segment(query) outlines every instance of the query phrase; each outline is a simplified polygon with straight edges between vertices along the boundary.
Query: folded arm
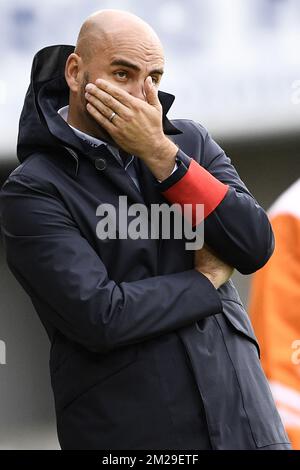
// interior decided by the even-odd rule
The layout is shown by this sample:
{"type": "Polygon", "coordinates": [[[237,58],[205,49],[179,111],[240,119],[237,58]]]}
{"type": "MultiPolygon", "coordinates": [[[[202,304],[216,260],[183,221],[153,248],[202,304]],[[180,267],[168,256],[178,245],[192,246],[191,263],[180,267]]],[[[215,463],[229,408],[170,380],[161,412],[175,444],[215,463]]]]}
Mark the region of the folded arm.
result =
{"type": "Polygon", "coordinates": [[[18,280],[30,296],[45,304],[47,308],[41,309],[44,321],[60,331],[72,340],[80,343],[92,351],[105,352],[124,345],[141,341],[174,330],[221,311],[222,307],[218,294],[212,284],[205,276],[193,269],[178,273],[152,277],[132,282],[122,282],[118,284],[108,277],[106,267],[94,249],[82,235],[63,203],[47,183],[34,180],[27,176],[20,174],[8,179],[1,192],[0,202],[2,229],[8,265],[18,280]]]}

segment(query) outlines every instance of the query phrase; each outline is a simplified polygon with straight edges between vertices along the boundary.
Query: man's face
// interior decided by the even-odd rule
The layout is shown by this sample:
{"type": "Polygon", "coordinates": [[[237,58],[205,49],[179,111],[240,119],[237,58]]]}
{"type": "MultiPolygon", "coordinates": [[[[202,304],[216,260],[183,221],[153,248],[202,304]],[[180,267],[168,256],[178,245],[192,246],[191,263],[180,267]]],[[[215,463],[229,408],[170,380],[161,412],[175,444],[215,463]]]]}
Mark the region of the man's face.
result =
{"type": "Polygon", "coordinates": [[[163,74],[164,58],[163,50],[158,38],[145,29],[136,26],[131,30],[126,23],[123,28],[119,23],[116,28],[111,28],[100,36],[99,29],[80,39],[76,52],[69,56],[66,66],[66,77],[70,90],[70,102],[71,114],[69,113],[70,122],[75,126],[93,135],[108,138],[107,132],[99,126],[87,110],[87,101],[85,97],[85,88],[88,83],[95,83],[98,78],[106,80],[138,99],[146,101],[146,97],[144,93],[145,80],[151,75],[154,84],[158,89],[163,74]]]}
{"type": "Polygon", "coordinates": [[[126,39],[118,36],[112,39],[106,38],[105,45],[101,45],[84,66],[84,70],[82,88],[83,99],[84,99],[85,85],[89,82],[95,83],[97,78],[102,78],[123,89],[133,96],[140,99],[145,100],[144,89],[144,83],[147,77],[151,76],[154,84],[158,87],[162,78],[164,63],[164,58],[162,49],[158,42],[154,40],[139,40],[135,33],[131,36],[127,33],[126,39]]]}

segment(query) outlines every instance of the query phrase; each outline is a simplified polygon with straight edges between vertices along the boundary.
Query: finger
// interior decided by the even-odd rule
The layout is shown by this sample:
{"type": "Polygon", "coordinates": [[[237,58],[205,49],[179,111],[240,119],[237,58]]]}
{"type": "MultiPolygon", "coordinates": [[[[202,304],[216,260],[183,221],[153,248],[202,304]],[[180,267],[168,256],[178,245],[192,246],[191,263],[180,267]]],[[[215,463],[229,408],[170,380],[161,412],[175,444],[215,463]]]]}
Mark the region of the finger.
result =
{"type": "Polygon", "coordinates": [[[147,77],[147,78],[145,81],[145,90],[146,98],[148,103],[153,106],[158,107],[160,106],[160,102],[158,96],[157,89],[154,85],[151,77],[147,77]]]}
{"type": "MultiPolygon", "coordinates": [[[[86,105],[87,110],[91,116],[95,119],[97,123],[105,129],[109,134],[113,135],[114,131],[116,130],[116,126],[111,122],[96,109],[92,104],[88,103],[87,102],[87,107],[86,105]]],[[[115,119],[118,116],[115,116],[114,121],[115,119]]]]}
{"type": "MultiPolygon", "coordinates": [[[[102,115],[108,119],[112,116],[113,110],[107,106],[97,98],[89,93],[85,93],[85,97],[89,103],[93,105],[102,115]]],[[[115,115],[114,119],[114,121],[116,117],[115,115]]]]}
{"type": "Polygon", "coordinates": [[[88,84],[86,87],[86,91],[93,96],[99,100],[105,105],[120,116],[125,115],[127,111],[128,113],[128,108],[115,98],[106,92],[102,90],[101,90],[96,86],[92,84],[88,84]]]}
{"type": "Polygon", "coordinates": [[[122,103],[124,105],[130,108],[131,108],[134,103],[136,99],[133,97],[127,92],[105,80],[101,79],[97,79],[95,83],[98,88],[112,96],[118,101],[122,103]]]}

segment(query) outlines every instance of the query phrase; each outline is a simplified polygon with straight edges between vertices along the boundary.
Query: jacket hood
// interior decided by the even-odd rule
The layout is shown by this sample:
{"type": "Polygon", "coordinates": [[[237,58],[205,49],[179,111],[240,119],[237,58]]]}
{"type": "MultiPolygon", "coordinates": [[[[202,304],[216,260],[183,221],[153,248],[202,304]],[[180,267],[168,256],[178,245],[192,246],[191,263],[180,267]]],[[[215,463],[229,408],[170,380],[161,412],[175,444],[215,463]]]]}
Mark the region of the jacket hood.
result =
{"type": "MultiPolygon", "coordinates": [[[[65,64],[68,57],[74,51],[75,47],[70,45],[56,45],[44,48],[37,53],[34,57],[32,66],[30,84],[26,94],[24,103],[20,118],[17,151],[18,158],[21,163],[32,153],[38,150],[56,148],[62,144],[75,149],[83,150],[82,144],[66,122],[58,115],[57,111],[62,107],[68,105],[69,99],[69,88],[64,76],[65,64]]],[[[167,114],[174,101],[175,96],[165,92],[159,91],[158,96],[163,108],[163,126],[165,134],[177,134],[182,133],[167,118],[167,114]]],[[[113,140],[108,136],[105,140],[113,144],[113,140]]]]}

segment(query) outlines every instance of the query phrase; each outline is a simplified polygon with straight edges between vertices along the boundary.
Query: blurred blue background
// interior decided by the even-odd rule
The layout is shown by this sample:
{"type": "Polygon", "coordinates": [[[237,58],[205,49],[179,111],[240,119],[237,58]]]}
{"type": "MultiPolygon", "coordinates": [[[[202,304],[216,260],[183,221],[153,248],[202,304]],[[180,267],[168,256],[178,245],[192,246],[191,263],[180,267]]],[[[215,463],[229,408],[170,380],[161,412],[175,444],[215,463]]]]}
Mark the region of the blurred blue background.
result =
{"type": "MultiPolygon", "coordinates": [[[[232,159],[242,178],[258,200],[267,209],[276,196],[299,177],[300,137],[299,133],[300,111],[300,0],[154,0],[150,1],[126,0],[122,1],[70,0],[0,0],[1,64],[0,87],[0,183],[18,165],[15,152],[19,116],[28,84],[33,55],[41,48],[53,44],[75,44],[80,25],[90,13],[103,8],[117,8],[135,13],[151,24],[164,43],[166,59],[166,72],[160,88],[177,96],[169,115],[172,118],[190,118],[204,125],[232,159]]],[[[0,338],[6,345],[6,364],[0,364],[0,449],[59,449],[55,431],[54,410],[48,368],[49,343],[29,300],[8,270],[1,250],[0,259],[0,338]]],[[[235,279],[245,303],[248,295],[249,277],[236,274],[235,279]]]]}

